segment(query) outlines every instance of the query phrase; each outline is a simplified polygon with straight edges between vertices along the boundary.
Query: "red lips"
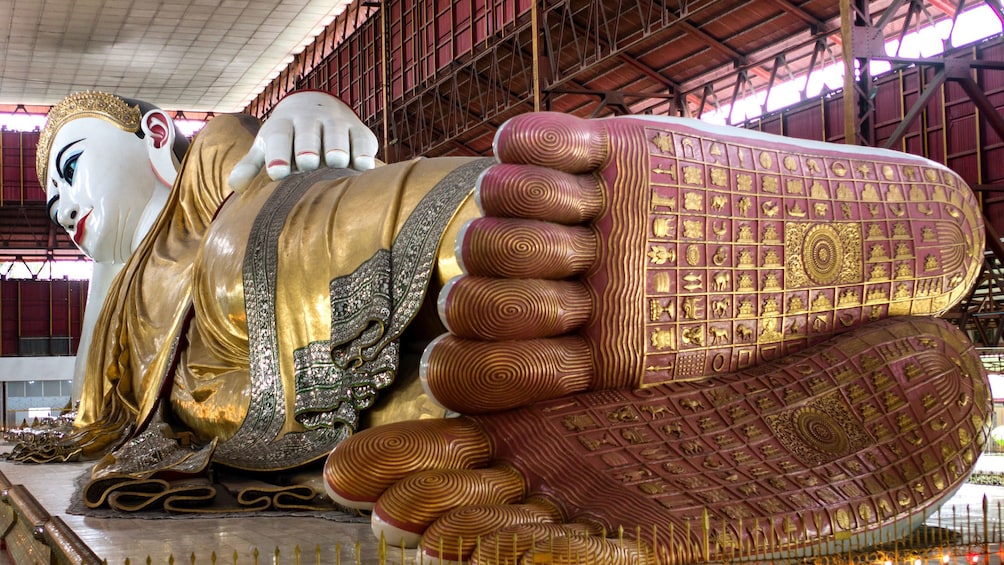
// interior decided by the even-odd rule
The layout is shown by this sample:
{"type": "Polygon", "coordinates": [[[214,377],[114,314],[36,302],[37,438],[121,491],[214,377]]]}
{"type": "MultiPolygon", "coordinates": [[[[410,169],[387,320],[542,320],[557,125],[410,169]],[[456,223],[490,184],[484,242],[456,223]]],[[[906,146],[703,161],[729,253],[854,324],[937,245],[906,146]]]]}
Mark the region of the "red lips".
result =
{"type": "Polygon", "coordinates": [[[73,240],[78,247],[80,247],[85,233],[85,222],[87,218],[91,212],[89,211],[82,216],[76,224],[75,231],[73,235],[73,240]]]}

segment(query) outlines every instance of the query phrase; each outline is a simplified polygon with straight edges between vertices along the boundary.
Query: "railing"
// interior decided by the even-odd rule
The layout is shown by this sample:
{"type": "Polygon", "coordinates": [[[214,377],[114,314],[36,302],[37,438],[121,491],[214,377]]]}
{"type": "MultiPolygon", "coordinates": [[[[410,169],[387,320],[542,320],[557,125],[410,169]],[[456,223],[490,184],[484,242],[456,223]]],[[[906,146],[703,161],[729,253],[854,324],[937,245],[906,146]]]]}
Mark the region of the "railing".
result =
{"type": "MultiPolygon", "coordinates": [[[[792,565],[796,564],[827,565],[927,565],[978,565],[1004,562],[999,526],[978,533],[976,538],[968,539],[966,534],[935,526],[926,526],[917,530],[911,539],[890,541],[871,547],[849,547],[828,555],[817,554],[810,550],[791,550],[775,549],[769,554],[736,551],[724,556],[682,561],[657,559],[647,562],[653,564],[692,563],[698,565],[711,565],[740,563],[758,565],[792,565]]],[[[359,542],[342,544],[325,542],[306,548],[297,546],[290,552],[257,548],[244,555],[237,552],[219,555],[215,552],[200,555],[179,550],[178,556],[170,555],[166,563],[256,565],[361,564],[388,564],[441,565],[455,562],[426,556],[413,549],[390,546],[381,540],[374,554],[366,554],[359,542]]],[[[536,549],[522,555],[511,555],[495,551],[490,555],[480,555],[476,552],[471,557],[473,563],[568,563],[599,564],[604,561],[566,549],[555,550],[553,540],[543,539],[538,542],[536,549]]],[[[162,562],[147,556],[135,559],[128,558],[123,562],[127,565],[162,562]]],[[[625,536],[616,542],[629,549],[637,548],[637,543],[625,536]]],[[[512,543],[498,543],[494,547],[517,546],[515,538],[512,543]]]]}
{"type": "MultiPolygon", "coordinates": [[[[911,535],[904,539],[887,539],[880,534],[855,542],[820,539],[820,546],[830,544],[827,554],[811,548],[795,548],[766,541],[760,545],[723,547],[712,542],[716,527],[707,525],[692,532],[707,543],[706,554],[687,557],[672,551],[638,563],[714,565],[739,563],[761,565],[867,565],[979,565],[1004,562],[1001,524],[1004,511],[1000,503],[990,505],[985,496],[981,508],[951,506],[925,519],[919,519],[911,535]]],[[[180,548],[166,559],[167,563],[255,565],[360,564],[389,564],[440,565],[454,562],[428,557],[414,550],[389,545],[382,540],[366,552],[362,542],[334,543],[327,539],[309,547],[297,545],[291,550],[253,548],[248,552],[210,552],[201,554],[180,548]]],[[[526,540],[497,541],[488,555],[479,554],[477,548],[471,560],[478,563],[605,563],[568,547],[588,547],[583,533],[582,544],[557,544],[553,538],[540,538],[529,552],[509,556],[503,548],[526,547],[526,540]]],[[[605,537],[626,549],[638,549],[637,539],[644,540],[658,534],[658,528],[638,528],[633,532],[621,531],[605,537]]],[[[138,556],[124,559],[125,565],[134,565],[165,562],[162,557],[138,556]]],[[[461,546],[464,540],[447,540],[441,546],[461,546]]],[[[107,560],[93,561],[108,564],[107,560]]]]}
{"type": "MultiPolygon", "coordinates": [[[[691,540],[686,548],[670,548],[641,563],[669,565],[683,564],[828,565],[979,565],[1004,563],[1004,473],[977,471],[951,501],[964,503],[947,505],[930,515],[914,514],[904,517],[909,535],[897,538],[890,533],[893,528],[854,535],[819,535],[816,531],[789,529],[790,522],[774,519],[725,520],[708,517],[692,521],[685,532],[663,525],[651,525],[608,533],[581,534],[573,542],[562,544],[552,536],[539,538],[532,544],[517,538],[475,540],[472,561],[482,563],[605,563],[602,559],[577,553],[589,545],[589,535],[629,550],[650,547],[652,538],[691,540]],[[798,541],[799,547],[776,538],[781,530],[798,541]],[[511,548],[533,548],[513,556],[511,548]],[[736,539],[737,532],[745,533],[742,542],[736,539]],[[750,531],[759,534],[750,541],[750,531]]],[[[427,557],[413,550],[370,539],[369,528],[358,528],[358,538],[324,538],[276,547],[244,547],[239,551],[229,547],[184,547],[182,539],[167,539],[169,554],[118,556],[113,562],[100,555],[101,547],[90,548],[57,516],[50,516],[25,487],[11,483],[0,473],[0,537],[18,563],[39,562],[30,556],[47,555],[46,563],[116,564],[169,563],[254,565],[359,564],[388,564],[442,565],[449,561],[427,557]]],[[[437,545],[442,555],[473,540],[444,539],[437,545]]],[[[811,510],[804,522],[812,525],[816,513],[811,510]]],[[[1000,468],[995,462],[987,462],[982,468],[1000,468]]]]}

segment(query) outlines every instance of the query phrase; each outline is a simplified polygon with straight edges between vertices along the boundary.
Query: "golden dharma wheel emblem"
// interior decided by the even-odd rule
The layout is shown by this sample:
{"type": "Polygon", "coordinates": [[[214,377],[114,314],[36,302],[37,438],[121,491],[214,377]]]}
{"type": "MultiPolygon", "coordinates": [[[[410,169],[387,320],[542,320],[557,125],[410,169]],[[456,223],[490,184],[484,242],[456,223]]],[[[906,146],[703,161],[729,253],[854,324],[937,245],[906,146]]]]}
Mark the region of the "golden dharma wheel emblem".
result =
{"type": "Polygon", "coordinates": [[[806,233],[803,245],[803,254],[806,273],[815,283],[823,285],[833,283],[838,277],[841,271],[842,261],[844,253],[842,244],[838,233],[830,225],[820,225],[812,228],[806,233]]]}
{"type": "Polygon", "coordinates": [[[812,407],[805,407],[796,412],[793,419],[795,430],[803,439],[807,443],[819,451],[836,456],[846,455],[851,449],[850,440],[838,422],[829,415],[812,407]]]}

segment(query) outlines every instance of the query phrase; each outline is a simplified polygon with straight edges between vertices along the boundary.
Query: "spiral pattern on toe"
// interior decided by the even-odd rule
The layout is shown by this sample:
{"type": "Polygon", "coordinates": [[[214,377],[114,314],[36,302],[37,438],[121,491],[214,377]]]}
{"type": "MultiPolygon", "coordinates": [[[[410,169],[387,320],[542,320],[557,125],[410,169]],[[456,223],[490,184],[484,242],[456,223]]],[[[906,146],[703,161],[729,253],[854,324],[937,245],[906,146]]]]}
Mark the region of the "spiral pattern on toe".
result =
{"type": "Polygon", "coordinates": [[[593,263],[596,256],[596,239],[593,232],[583,227],[568,227],[555,224],[530,220],[479,218],[469,223],[458,238],[457,255],[464,270],[468,275],[510,278],[561,279],[582,275],[593,263]]]}
{"type": "Polygon", "coordinates": [[[484,538],[470,556],[470,563],[481,565],[508,563],[521,563],[520,557],[535,547],[538,542],[545,542],[566,536],[573,535],[583,536],[587,535],[595,535],[599,533],[585,530],[583,526],[574,526],[570,527],[560,524],[522,523],[503,528],[484,538]]]}
{"type": "Polygon", "coordinates": [[[482,505],[503,505],[519,501],[525,494],[525,487],[522,476],[509,466],[496,468],[471,470],[466,469],[432,470],[411,475],[399,481],[384,492],[374,508],[374,515],[384,522],[404,531],[420,534],[437,518],[448,511],[465,506],[482,505]]]}
{"type": "Polygon", "coordinates": [[[587,344],[582,338],[575,337],[497,342],[470,341],[447,335],[438,339],[426,349],[421,366],[421,377],[426,390],[443,406],[462,413],[477,414],[492,412],[586,389],[592,377],[592,365],[587,344]]]}
{"type": "Polygon", "coordinates": [[[597,169],[606,160],[606,132],[594,122],[565,114],[545,113],[524,114],[511,119],[498,130],[493,145],[495,154],[502,162],[532,164],[556,169],[571,173],[582,173],[597,169]]]}
{"type": "Polygon", "coordinates": [[[491,456],[489,444],[480,427],[469,420],[459,418],[430,421],[421,427],[409,422],[400,422],[365,431],[350,437],[335,448],[326,461],[323,472],[326,489],[338,499],[363,503],[372,503],[391,485],[403,477],[415,472],[431,468],[471,468],[486,465],[491,456]]]}
{"type": "Polygon", "coordinates": [[[585,323],[591,310],[590,295],[580,283],[563,281],[545,281],[533,279],[499,279],[463,276],[453,280],[441,293],[441,317],[451,332],[460,337],[487,340],[516,340],[555,336],[574,331],[585,323]]]}
{"type": "Polygon", "coordinates": [[[490,565],[527,562],[519,558],[528,554],[539,558],[547,555],[549,563],[566,565],[603,563],[608,565],[653,563],[654,557],[650,548],[643,542],[628,540],[621,541],[601,537],[601,532],[590,530],[579,524],[523,524],[503,529],[482,541],[471,555],[470,565],[490,565]]]}
{"type": "Polygon", "coordinates": [[[476,199],[485,216],[531,219],[570,225],[586,223],[599,215],[603,201],[597,181],[589,176],[576,176],[552,169],[527,165],[499,164],[487,169],[479,179],[475,192],[476,199]]]}
{"type": "Polygon", "coordinates": [[[479,539],[488,533],[495,532],[511,526],[530,523],[537,524],[561,521],[561,516],[553,506],[535,504],[501,505],[483,505],[460,508],[443,515],[428,528],[423,535],[421,549],[433,562],[438,559],[462,561],[469,558],[479,539]]]}

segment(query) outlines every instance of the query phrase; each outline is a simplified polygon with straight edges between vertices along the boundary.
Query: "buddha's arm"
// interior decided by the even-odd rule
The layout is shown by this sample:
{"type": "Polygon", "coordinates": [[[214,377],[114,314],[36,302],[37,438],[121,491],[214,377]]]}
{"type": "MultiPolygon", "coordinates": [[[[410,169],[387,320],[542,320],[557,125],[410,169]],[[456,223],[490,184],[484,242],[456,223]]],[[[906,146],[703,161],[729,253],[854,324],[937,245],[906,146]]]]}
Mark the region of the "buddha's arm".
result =
{"type": "Polygon", "coordinates": [[[74,402],[79,401],[84,385],[87,366],[87,354],[92,342],[92,337],[97,319],[107,296],[111,284],[115,277],[121,270],[124,264],[107,262],[95,262],[89,285],[74,369],[72,398],[74,402]]]}

